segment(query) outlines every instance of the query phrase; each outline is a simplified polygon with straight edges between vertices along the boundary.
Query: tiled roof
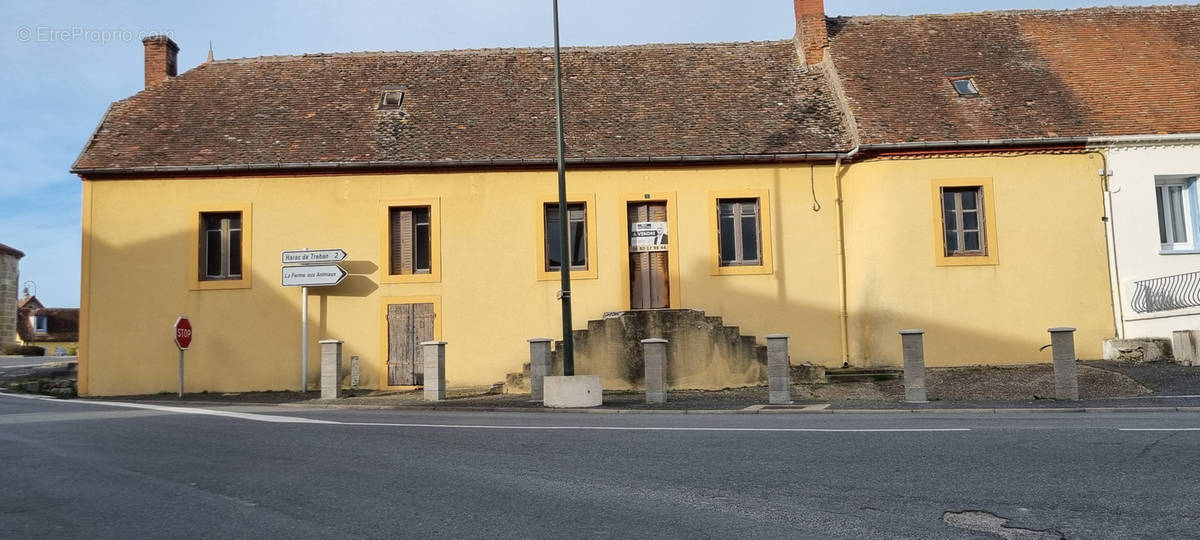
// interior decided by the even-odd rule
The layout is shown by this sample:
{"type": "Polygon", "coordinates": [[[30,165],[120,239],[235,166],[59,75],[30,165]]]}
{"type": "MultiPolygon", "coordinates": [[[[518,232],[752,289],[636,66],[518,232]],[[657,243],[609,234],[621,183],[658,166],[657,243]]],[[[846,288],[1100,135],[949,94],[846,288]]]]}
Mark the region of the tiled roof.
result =
{"type": "MultiPolygon", "coordinates": [[[[227,166],[254,164],[355,163],[432,161],[551,160],[556,153],[552,50],[546,49],[502,49],[419,53],[353,53],[227,60],[207,63],[113,105],[74,168],[81,173],[109,168],[227,166]],[[403,106],[397,110],[377,110],[383,88],[404,85],[403,106]]],[[[847,149],[849,143],[834,94],[821,72],[801,67],[792,41],[749,43],[568,48],[563,51],[568,157],[593,159],[692,156],[726,156],[826,152],[847,149]]]]}
{"type": "Polygon", "coordinates": [[[1100,8],[1060,11],[1023,11],[901,17],[856,17],[830,20],[831,52],[864,143],[1056,137],[1077,137],[1200,132],[1200,5],[1133,8],[1100,8]],[[970,73],[982,94],[976,98],[958,97],[947,76],[970,73]]]}
{"type": "Polygon", "coordinates": [[[28,343],[49,342],[74,342],[78,340],[78,330],[79,308],[41,308],[37,309],[23,308],[18,310],[17,332],[23,342],[28,343]],[[47,334],[36,334],[30,317],[44,314],[47,318],[47,334]]]}
{"type": "Polygon", "coordinates": [[[11,255],[19,259],[24,257],[25,254],[19,250],[16,249],[1,243],[0,244],[0,254],[4,254],[11,255]]]}

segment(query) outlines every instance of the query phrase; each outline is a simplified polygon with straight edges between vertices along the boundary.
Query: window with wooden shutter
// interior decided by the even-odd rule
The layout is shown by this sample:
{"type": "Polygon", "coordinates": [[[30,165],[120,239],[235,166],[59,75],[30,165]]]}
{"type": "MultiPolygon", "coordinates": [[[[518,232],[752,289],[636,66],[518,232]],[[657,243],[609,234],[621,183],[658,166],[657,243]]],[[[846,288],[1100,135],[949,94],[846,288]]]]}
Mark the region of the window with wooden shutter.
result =
{"type": "Polygon", "coordinates": [[[389,209],[390,274],[399,275],[430,274],[432,269],[431,244],[431,214],[429,206],[414,206],[410,207],[393,207],[389,209]]]}

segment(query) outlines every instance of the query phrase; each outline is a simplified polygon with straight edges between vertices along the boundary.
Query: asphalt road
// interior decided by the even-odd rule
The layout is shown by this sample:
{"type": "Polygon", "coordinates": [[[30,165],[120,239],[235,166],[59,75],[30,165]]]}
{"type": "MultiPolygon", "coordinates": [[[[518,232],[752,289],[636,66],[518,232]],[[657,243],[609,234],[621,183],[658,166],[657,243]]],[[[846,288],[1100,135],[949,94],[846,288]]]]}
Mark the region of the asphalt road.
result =
{"type": "Polygon", "coordinates": [[[177,408],[154,405],[116,406],[89,402],[40,400],[0,394],[0,538],[368,538],[425,537],[572,538],[590,537],[717,538],[997,538],[988,529],[1016,538],[1200,538],[1200,415],[1189,413],[876,414],[626,415],[319,410],[266,407],[177,408]]]}

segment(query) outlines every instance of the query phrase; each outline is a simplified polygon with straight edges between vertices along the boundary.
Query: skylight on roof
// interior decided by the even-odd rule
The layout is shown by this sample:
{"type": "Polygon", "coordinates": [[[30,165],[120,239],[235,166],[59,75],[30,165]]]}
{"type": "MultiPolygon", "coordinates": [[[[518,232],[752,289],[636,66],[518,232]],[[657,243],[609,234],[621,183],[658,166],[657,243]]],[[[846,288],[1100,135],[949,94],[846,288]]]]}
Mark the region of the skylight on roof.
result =
{"type": "Polygon", "coordinates": [[[403,100],[404,91],[400,89],[385,89],[382,94],[378,109],[399,109],[403,100]]]}
{"type": "Polygon", "coordinates": [[[977,87],[974,82],[972,77],[968,76],[959,76],[957,77],[951,77],[950,81],[957,93],[959,97],[977,97],[980,95],[977,87]]]}

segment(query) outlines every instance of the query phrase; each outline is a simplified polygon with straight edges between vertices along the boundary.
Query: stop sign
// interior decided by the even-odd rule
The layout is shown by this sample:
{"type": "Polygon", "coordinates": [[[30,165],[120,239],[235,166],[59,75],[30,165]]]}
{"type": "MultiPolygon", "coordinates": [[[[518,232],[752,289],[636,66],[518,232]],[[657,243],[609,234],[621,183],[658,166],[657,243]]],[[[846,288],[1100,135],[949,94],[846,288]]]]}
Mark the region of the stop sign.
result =
{"type": "Polygon", "coordinates": [[[180,350],[184,350],[188,349],[192,340],[192,327],[189,320],[185,317],[179,317],[174,325],[174,340],[180,350]]]}

